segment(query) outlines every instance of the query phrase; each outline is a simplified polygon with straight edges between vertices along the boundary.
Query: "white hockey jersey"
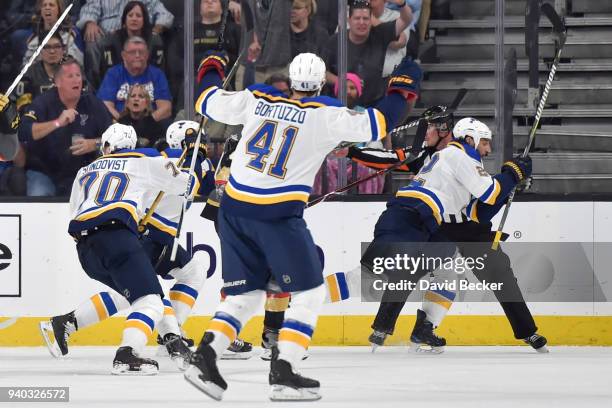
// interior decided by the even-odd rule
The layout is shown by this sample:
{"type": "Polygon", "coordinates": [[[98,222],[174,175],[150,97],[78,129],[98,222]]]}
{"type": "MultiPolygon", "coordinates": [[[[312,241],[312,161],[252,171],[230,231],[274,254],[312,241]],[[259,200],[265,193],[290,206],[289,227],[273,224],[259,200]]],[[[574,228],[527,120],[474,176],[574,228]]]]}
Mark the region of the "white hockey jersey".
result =
{"type": "Polygon", "coordinates": [[[239,92],[228,92],[212,86],[201,94],[196,104],[196,110],[214,120],[231,125],[244,125],[242,136],[234,154],[229,178],[222,201],[222,209],[237,215],[261,219],[268,219],[302,214],[311,191],[315,176],[327,154],[342,141],[363,142],[381,140],[387,133],[384,115],[375,109],[368,109],[364,112],[356,112],[340,105],[339,101],[328,97],[317,97],[294,100],[271,95],[274,91],[269,87],[262,87],[257,90],[246,90],[239,92]]]}
{"type": "MultiPolygon", "coordinates": [[[[160,201],[148,224],[149,236],[155,241],[167,245],[171,245],[176,234],[183,203],[183,199],[177,195],[165,194],[160,201]]],[[[202,163],[201,168],[202,183],[206,183],[210,185],[201,185],[199,181],[199,177],[196,177],[194,189],[198,194],[207,195],[214,187],[214,167],[209,159],[205,159],[202,163]]],[[[182,152],[180,149],[166,149],[162,155],[177,164],[182,152]]],[[[146,199],[146,212],[157,196],[158,191],[153,191],[146,199]]]]}
{"type": "Polygon", "coordinates": [[[470,202],[472,196],[487,204],[495,204],[498,200],[506,197],[512,186],[509,182],[500,183],[498,179],[488,174],[483,167],[480,157],[476,151],[468,145],[457,142],[450,142],[447,147],[433,154],[430,160],[426,163],[408,186],[399,189],[396,194],[397,199],[419,200],[424,205],[415,205],[422,214],[430,213],[438,225],[442,222],[443,214],[461,214],[470,202]]]}
{"type": "Polygon", "coordinates": [[[184,194],[189,177],[187,173],[180,171],[172,161],[163,157],[148,157],[146,153],[135,151],[125,150],[115,154],[105,155],[79,170],[73,184],[70,200],[70,209],[71,219],[69,227],[69,233],[76,233],[92,229],[96,226],[111,220],[116,220],[121,222],[136,233],[139,220],[143,214],[145,204],[150,194],[155,194],[161,190],[172,195],[184,194]]]}

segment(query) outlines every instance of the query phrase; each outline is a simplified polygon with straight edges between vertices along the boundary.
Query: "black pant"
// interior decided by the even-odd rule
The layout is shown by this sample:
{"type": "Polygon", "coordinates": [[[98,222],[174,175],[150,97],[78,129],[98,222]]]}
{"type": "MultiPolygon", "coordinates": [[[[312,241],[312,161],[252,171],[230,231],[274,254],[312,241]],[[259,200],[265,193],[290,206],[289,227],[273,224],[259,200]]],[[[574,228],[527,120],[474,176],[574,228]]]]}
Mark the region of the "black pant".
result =
{"type": "MultiPolygon", "coordinates": [[[[525,302],[511,267],[509,257],[499,248],[496,252],[490,248],[493,234],[490,229],[490,224],[480,224],[473,222],[456,224],[443,224],[441,230],[451,241],[455,241],[463,257],[478,257],[486,254],[483,270],[473,272],[478,280],[503,283],[500,290],[494,292],[513,330],[515,338],[520,339],[528,337],[536,332],[537,328],[530,312],[525,302]]],[[[372,329],[392,334],[394,327],[408,296],[406,292],[406,299],[397,299],[397,292],[393,294],[393,302],[387,301],[387,293],[384,295],[372,327],[372,329]]]]}

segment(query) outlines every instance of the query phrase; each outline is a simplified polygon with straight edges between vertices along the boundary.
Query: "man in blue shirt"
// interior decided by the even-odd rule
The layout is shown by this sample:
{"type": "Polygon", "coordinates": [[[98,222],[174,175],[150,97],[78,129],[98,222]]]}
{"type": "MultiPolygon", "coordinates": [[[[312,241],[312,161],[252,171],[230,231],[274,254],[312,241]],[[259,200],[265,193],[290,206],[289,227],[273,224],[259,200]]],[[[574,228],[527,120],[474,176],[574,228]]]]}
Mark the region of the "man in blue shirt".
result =
{"type": "Polygon", "coordinates": [[[55,88],[36,97],[23,117],[19,132],[19,136],[23,148],[14,161],[15,165],[26,168],[28,172],[28,195],[68,195],[75,175],[78,169],[93,160],[96,156],[98,140],[113,120],[102,102],[94,95],[83,91],[83,79],[81,66],[75,61],[71,59],[61,64],[54,77],[55,88]]]}
{"type": "Polygon", "coordinates": [[[172,110],[171,95],[166,76],[159,68],[148,65],[149,53],[146,41],[140,37],[134,36],[126,40],[122,53],[123,64],[115,65],[107,71],[97,95],[104,103],[114,118],[118,119],[125,106],[130,87],[135,84],[143,84],[151,96],[153,103],[153,119],[158,122],[170,117],[172,110]]]}

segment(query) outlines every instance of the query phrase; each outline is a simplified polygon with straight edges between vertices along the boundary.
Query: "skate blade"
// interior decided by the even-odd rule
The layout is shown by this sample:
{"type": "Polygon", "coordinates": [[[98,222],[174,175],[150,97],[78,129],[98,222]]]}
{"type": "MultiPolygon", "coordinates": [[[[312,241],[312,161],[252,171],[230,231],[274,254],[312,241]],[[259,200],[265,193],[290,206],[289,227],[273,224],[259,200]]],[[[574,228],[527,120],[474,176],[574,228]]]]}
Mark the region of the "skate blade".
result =
{"type": "Polygon", "coordinates": [[[114,364],[111,373],[112,375],[131,376],[150,376],[158,374],[158,369],[156,366],[149,364],[143,364],[140,368],[140,370],[130,370],[129,364],[114,364]]]}
{"type": "Polygon", "coordinates": [[[371,349],[371,353],[375,353],[375,351],[381,346],[378,344],[370,342],[371,349]]]}
{"type": "Polygon", "coordinates": [[[424,344],[411,342],[410,345],[410,350],[415,353],[424,354],[433,354],[435,355],[443,353],[445,351],[445,347],[443,346],[439,347],[435,347],[424,344]]]}
{"type": "Polygon", "coordinates": [[[51,355],[55,358],[60,358],[63,356],[59,347],[55,340],[55,338],[51,322],[49,321],[40,321],[39,324],[39,329],[45,343],[51,355]]]}
{"type": "Polygon", "coordinates": [[[550,351],[547,347],[546,345],[545,345],[541,347],[534,350],[537,351],[538,353],[545,354],[550,352],[550,351]]]}
{"type": "Polygon", "coordinates": [[[226,351],[221,355],[220,359],[223,360],[247,360],[251,358],[253,354],[252,352],[241,352],[235,353],[237,352],[226,351]]]}
{"type": "Polygon", "coordinates": [[[195,366],[192,365],[185,371],[184,376],[185,380],[204,393],[213,399],[217,401],[221,401],[223,396],[224,390],[217,385],[209,381],[204,381],[199,377],[203,373],[195,366]]]}
{"type": "Polygon", "coordinates": [[[271,401],[313,401],[321,399],[322,397],[319,393],[319,388],[305,388],[297,389],[281,385],[271,385],[269,397],[271,401]]]}

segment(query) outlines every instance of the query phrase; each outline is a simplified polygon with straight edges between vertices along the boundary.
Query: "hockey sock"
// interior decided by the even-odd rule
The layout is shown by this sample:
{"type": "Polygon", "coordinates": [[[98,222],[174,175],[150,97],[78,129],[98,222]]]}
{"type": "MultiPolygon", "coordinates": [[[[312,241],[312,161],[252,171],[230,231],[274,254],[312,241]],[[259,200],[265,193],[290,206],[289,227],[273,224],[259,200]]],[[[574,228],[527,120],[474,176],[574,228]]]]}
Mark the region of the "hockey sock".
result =
{"type": "Polygon", "coordinates": [[[326,293],[325,303],[333,303],[348,299],[350,296],[349,288],[345,272],[336,272],[338,273],[331,274],[325,277],[325,281],[326,293]]]}
{"type": "Polygon", "coordinates": [[[256,290],[239,295],[231,296],[226,296],[224,301],[220,303],[206,331],[214,333],[214,338],[210,345],[214,350],[217,356],[220,356],[236,338],[240,332],[242,328],[261,306],[265,298],[265,291],[261,290],[256,290]]]}
{"type": "Polygon", "coordinates": [[[208,260],[207,255],[200,251],[196,251],[190,261],[182,268],[175,268],[169,274],[177,280],[176,284],[170,289],[169,296],[179,324],[181,325],[185,322],[197,300],[198,292],[202,287],[205,281],[208,260]]]}
{"type": "Polygon", "coordinates": [[[166,334],[171,333],[181,335],[181,333],[175,312],[173,308],[170,300],[164,298],[162,301],[164,305],[164,310],[163,315],[157,327],[159,335],[163,338],[166,334]]]}
{"type": "Polygon", "coordinates": [[[264,328],[274,331],[278,333],[282,325],[284,318],[284,312],[288,309],[290,298],[290,293],[277,293],[269,292],[268,291],[265,306],[264,328]]]}
{"type": "Polygon", "coordinates": [[[94,295],[89,299],[78,306],[74,312],[77,322],[77,327],[80,329],[99,322],[108,318],[121,310],[126,309],[130,306],[128,301],[124,297],[113,291],[114,292],[100,292],[94,295]]]}
{"type": "Polygon", "coordinates": [[[422,310],[427,314],[427,320],[431,322],[434,327],[438,327],[446,316],[454,300],[456,293],[450,291],[437,289],[435,290],[428,290],[426,291],[422,305],[422,310]]]}
{"type": "Polygon", "coordinates": [[[278,358],[287,361],[294,367],[301,361],[304,354],[310,343],[320,310],[325,298],[325,286],[321,285],[315,288],[298,292],[292,292],[291,297],[291,307],[286,310],[283,325],[280,331],[278,344],[279,354],[278,358]]]}
{"type": "Polygon", "coordinates": [[[127,346],[130,347],[138,354],[143,350],[147,342],[148,338],[152,333],[157,323],[161,320],[164,310],[164,305],[160,296],[156,294],[152,294],[141,297],[132,303],[131,312],[127,317],[125,325],[121,347],[127,346]]]}

